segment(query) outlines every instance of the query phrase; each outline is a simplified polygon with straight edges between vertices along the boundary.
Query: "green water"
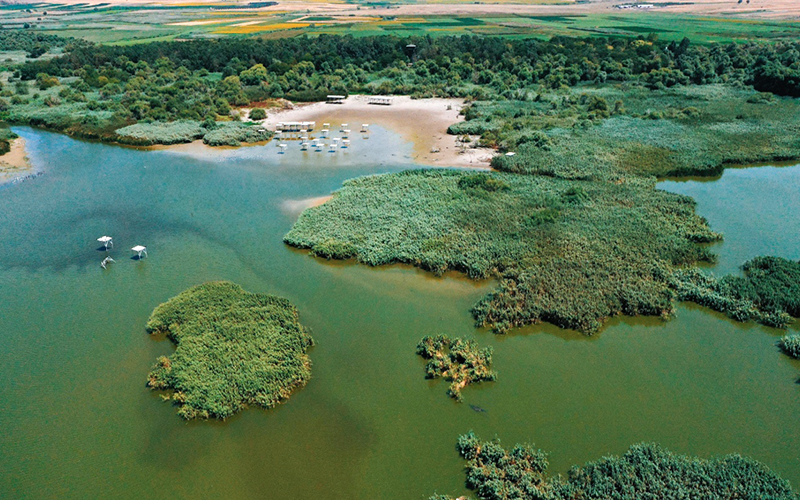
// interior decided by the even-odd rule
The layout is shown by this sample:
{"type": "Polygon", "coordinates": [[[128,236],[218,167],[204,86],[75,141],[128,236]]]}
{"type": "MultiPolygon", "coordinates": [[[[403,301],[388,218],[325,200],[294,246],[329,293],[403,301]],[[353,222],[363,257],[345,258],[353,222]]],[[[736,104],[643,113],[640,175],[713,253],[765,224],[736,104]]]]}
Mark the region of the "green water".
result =
{"type": "MultiPolygon", "coordinates": [[[[355,140],[348,155],[301,154],[296,148],[281,156],[272,145],[195,156],[121,148],[72,140],[63,136],[21,128],[33,162],[47,172],[43,177],[0,189],[0,413],[0,497],[11,499],[159,498],[292,499],[422,499],[435,492],[465,494],[463,464],[453,449],[457,435],[469,430],[510,443],[527,440],[550,452],[551,471],[563,473],[573,464],[624,451],[632,443],[652,439],[677,452],[706,455],[738,451],[762,461],[800,486],[800,433],[796,432],[800,402],[800,364],[778,353],[774,343],[780,332],[751,324],[742,325],[698,307],[682,306],[673,321],[618,319],[592,339],[547,325],[523,329],[501,338],[473,327],[468,308],[492,286],[451,276],[440,279],[400,265],[379,269],[316,260],[280,243],[298,214],[291,201],[328,194],[349,177],[410,167],[410,145],[377,128],[369,141],[355,140]],[[318,343],[310,352],[314,364],[312,381],[277,410],[250,409],[224,422],[183,422],[171,407],[143,385],[156,356],[172,351],[169,342],[150,339],[142,329],[153,307],[190,286],[215,279],[233,280],[251,291],[281,294],[296,304],[318,343]],[[445,395],[446,383],[426,381],[414,347],[422,335],[440,333],[471,336],[494,348],[499,381],[464,390],[466,404],[456,404],[445,395]],[[114,235],[116,264],[103,272],[96,237],[114,235]],[[151,257],[139,262],[128,259],[132,245],[146,244],[151,257]],[[485,414],[471,411],[469,403],[486,408],[485,414]]],[[[713,183],[662,183],[662,187],[699,196],[699,210],[728,240],[717,246],[724,269],[734,269],[741,260],[764,252],[798,258],[797,218],[800,168],[732,170],[713,183]]]]}

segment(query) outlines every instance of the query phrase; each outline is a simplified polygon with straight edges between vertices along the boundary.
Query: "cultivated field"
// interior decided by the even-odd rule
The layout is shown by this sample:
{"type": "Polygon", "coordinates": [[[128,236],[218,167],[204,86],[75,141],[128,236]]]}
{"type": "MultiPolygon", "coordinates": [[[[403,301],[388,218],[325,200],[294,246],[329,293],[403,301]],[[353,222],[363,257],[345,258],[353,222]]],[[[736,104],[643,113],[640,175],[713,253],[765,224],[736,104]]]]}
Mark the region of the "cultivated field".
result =
{"type": "Polygon", "coordinates": [[[687,36],[698,42],[742,40],[759,38],[792,39],[800,36],[800,2],[788,0],[751,0],[740,3],[736,0],[655,3],[652,8],[619,8],[627,3],[620,0],[596,0],[580,4],[571,0],[503,0],[477,4],[464,0],[431,0],[423,2],[358,2],[346,3],[333,1],[245,2],[181,2],[134,0],[127,2],[111,2],[66,0],[26,3],[6,1],[0,5],[3,12],[1,26],[13,28],[27,27],[40,31],[108,43],[133,43],[197,37],[214,37],[236,35],[259,35],[267,37],[348,33],[359,36],[390,34],[409,36],[422,34],[439,35],[454,34],[499,35],[516,37],[587,36],[635,36],[655,32],[663,39],[678,39],[687,36]]]}

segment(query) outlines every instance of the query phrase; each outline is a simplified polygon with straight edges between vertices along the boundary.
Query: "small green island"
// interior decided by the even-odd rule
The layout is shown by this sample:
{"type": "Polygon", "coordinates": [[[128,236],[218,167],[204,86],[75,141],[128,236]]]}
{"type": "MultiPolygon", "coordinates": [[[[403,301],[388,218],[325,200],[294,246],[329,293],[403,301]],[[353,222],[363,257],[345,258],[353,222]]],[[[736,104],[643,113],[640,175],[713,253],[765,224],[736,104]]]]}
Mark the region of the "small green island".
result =
{"type": "MultiPolygon", "coordinates": [[[[499,440],[482,441],[472,431],[458,438],[457,451],[468,462],[466,468],[466,485],[482,500],[521,499],[575,500],[623,500],[701,498],[712,500],[732,499],[751,500],[796,500],[797,496],[788,482],[757,461],[737,454],[706,459],[674,454],[653,443],[634,444],[623,456],[608,456],[581,466],[573,466],[566,478],[547,476],[548,463],[546,453],[529,445],[517,445],[510,450],[503,448],[499,440]]],[[[429,500],[452,500],[448,495],[433,495],[429,500]]]]}
{"type": "Polygon", "coordinates": [[[178,412],[185,419],[224,419],[251,405],[271,408],[284,401],[297,389],[304,386],[311,377],[311,362],[306,352],[313,344],[313,339],[299,322],[297,309],[286,299],[270,295],[251,293],[230,282],[212,282],[193,287],[155,308],[147,324],[149,334],[164,334],[177,346],[173,355],[160,357],[149,375],[147,386],[154,390],[171,391],[170,399],[179,407],[178,412]]]}
{"type": "Polygon", "coordinates": [[[445,335],[426,336],[418,343],[416,353],[428,361],[426,365],[426,378],[430,379],[443,378],[451,383],[448,390],[448,395],[460,402],[463,400],[461,390],[468,385],[496,379],[496,373],[491,370],[492,356],[491,346],[480,350],[474,341],[460,338],[451,338],[445,335]]]}

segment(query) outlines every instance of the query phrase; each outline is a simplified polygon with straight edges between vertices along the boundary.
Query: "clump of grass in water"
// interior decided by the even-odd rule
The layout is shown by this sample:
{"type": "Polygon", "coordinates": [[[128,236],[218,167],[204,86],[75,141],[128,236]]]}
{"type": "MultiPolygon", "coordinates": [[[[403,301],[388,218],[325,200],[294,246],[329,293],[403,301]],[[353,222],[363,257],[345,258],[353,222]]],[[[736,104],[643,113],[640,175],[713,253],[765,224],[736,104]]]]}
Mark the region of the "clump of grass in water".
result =
{"type": "Polygon", "coordinates": [[[779,345],[783,352],[795,359],[800,359],[800,334],[788,334],[781,338],[779,342],[779,345]]]}
{"type": "Polygon", "coordinates": [[[491,362],[492,351],[490,347],[479,349],[474,341],[457,338],[452,339],[445,335],[426,336],[418,343],[416,353],[428,361],[426,368],[426,379],[443,378],[451,382],[448,391],[448,395],[460,402],[463,401],[461,390],[468,385],[485,381],[495,381],[496,373],[491,370],[491,362]]]}
{"type": "Polygon", "coordinates": [[[214,282],[193,287],[155,308],[147,324],[148,333],[163,333],[177,345],[174,355],[160,357],[150,373],[147,386],[155,390],[172,390],[172,401],[179,406],[178,413],[185,419],[227,418],[249,405],[271,408],[288,398],[292,392],[306,384],[311,375],[311,363],[306,353],[314,341],[298,320],[297,310],[285,299],[269,295],[248,293],[234,283],[214,282]]]}
{"type": "MultiPolygon", "coordinates": [[[[757,461],[737,454],[706,459],[674,454],[653,443],[634,444],[623,456],[608,456],[581,466],[573,467],[566,478],[549,476],[545,473],[549,465],[546,454],[530,445],[517,445],[511,450],[503,448],[499,440],[481,441],[472,431],[458,438],[457,449],[462,458],[468,461],[466,469],[466,485],[482,500],[516,499],[585,500],[660,498],[700,498],[715,500],[736,498],[746,500],[794,500],[798,497],[788,482],[757,461]]],[[[448,495],[433,495],[429,500],[452,500],[448,495]]]]}

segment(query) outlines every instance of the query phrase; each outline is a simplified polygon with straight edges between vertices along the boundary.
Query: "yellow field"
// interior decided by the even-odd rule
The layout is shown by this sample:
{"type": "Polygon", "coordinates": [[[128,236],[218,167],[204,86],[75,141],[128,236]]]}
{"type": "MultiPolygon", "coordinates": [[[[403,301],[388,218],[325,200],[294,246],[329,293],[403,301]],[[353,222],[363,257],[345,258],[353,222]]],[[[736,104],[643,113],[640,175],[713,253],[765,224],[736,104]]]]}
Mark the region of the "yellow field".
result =
{"type": "Polygon", "coordinates": [[[305,28],[311,25],[308,23],[297,23],[285,22],[266,25],[229,26],[221,28],[213,32],[215,33],[222,34],[248,34],[253,33],[274,31],[305,28]]]}

